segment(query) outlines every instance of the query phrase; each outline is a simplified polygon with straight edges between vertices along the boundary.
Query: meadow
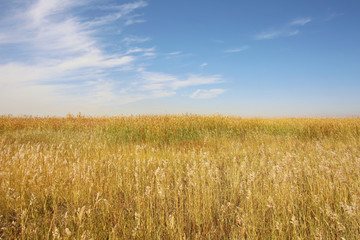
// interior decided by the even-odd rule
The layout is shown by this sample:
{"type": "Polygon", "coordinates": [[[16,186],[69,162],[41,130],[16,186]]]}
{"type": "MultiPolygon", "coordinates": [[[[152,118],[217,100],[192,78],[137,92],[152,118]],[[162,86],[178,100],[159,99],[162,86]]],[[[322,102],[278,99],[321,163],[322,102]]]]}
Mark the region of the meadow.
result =
{"type": "Polygon", "coordinates": [[[0,239],[360,239],[360,118],[328,119],[244,119],[235,117],[184,115],[116,117],[92,118],[78,115],[61,118],[14,117],[0,116],[0,239]]]}

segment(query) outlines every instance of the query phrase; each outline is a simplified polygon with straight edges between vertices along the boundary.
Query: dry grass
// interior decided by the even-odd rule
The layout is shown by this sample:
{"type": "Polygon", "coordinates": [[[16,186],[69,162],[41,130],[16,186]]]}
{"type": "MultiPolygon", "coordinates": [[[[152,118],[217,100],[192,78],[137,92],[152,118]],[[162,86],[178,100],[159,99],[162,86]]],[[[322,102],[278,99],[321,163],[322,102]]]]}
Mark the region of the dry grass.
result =
{"type": "Polygon", "coordinates": [[[0,238],[9,239],[204,239],[358,239],[360,234],[360,119],[245,119],[217,116],[154,116],[103,118],[68,117],[64,118],[30,118],[0,117],[0,238]]]}

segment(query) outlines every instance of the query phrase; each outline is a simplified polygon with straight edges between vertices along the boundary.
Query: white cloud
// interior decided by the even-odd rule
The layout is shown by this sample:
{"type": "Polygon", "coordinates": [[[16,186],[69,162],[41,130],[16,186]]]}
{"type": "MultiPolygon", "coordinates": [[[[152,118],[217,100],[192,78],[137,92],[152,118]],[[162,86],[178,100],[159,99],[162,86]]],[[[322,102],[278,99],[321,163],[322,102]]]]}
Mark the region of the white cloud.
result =
{"type": "MultiPolygon", "coordinates": [[[[19,63],[9,63],[4,65],[0,65],[0,82],[6,83],[23,82],[33,82],[33,85],[40,81],[57,77],[71,73],[71,71],[74,71],[85,68],[110,68],[117,67],[128,64],[136,58],[130,56],[116,57],[107,57],[100,55],[90,53],[86,55],[75,58],[71,58],[67,60],[64,60],[57,64],[53,64],[49,65],[44,63],[40,65],[27,65],[19,63]]],[[[85,75],[85,73],[83,72],[80,74],[85,75]]]]}
{"type": "Polygon", "coordinates": [[[151,38],[147,37],[143,38],[134,36],[131,36],[123,38],[122,42],[127,43],[125,44],[140,43],[146,42],[151,40],[151,38]]]}
{"type": "Polygon", "coordinates": [[[163,73],[153,72],[142,72],[140,77],[147,83],[151,83],[168,82],[173,82],[177,81],[177,78],[175,76],[163,73]]]}
{"type": "Polygon", "coordinates": [[[278,37],[283,34],[281,31],[270,31],[266,32],[263,32],[255,36],[255,39],[259,40],[268,39],[272,39],[278,37]]]}
{"type": "Polygon", "coordinates": [[[294,36],[299,34],[301,32],[299,30],[295,30],[293,31],[288,33],[288,36],[294,36]]]}
{"type": "Polygon", "coordinates": [[[141,56],[145,56],[150,57],[156,56],[156,53],[152,52],[146,52],[141,56]]]}
{"type": "Polygon", "coordinates": [[[121,5],[115,6],[116,9],[119,9],[126,14],[128,14],[136,9],[148,6],[147,2],[140,0],[142,1],[138,1],[131,3],[129,3],[121,5]]]}
{"type": "Polygon", "coordinates": [[[128,54],[136,53],[145,52],[151,52],[155,51],[155,48],[154,47],[150,48],[141,48],[138,47],[130,49],[125,53],[128,54]]]}
{"type": "Polygon", "coordinates": [[[244,51],[248,49],[250,47],[246,46],[243,46],[239,48],[229,49],[224,51],[224,52],[229,53],[236,53],[244,51]]]}
{"type": "Polygon", "coordinates": [[[268,31],[264,31],[259,34],[255,35],[255,39],[257,40],[261,40],[272,39],[282,37],[288,37],[297,35],[301,32],[298,30],[293,28],[296,27],[303,26],[312,21],[313,20],[309,17],[305,17],[307,18],[298,18],[292,21],[288,24],[286,25],[281,28],[268,31]]]}
{"type": "Polygon", "coordinates": [[[126,94],[121,97],[118,102],[118,104],[124,105],[125,104],[133,103],[135,102],[144,100],[149,99],[154,99],[168,97],[172,96],[176,94],[176,92],[172,91],[167,91],[155,90],[149,93],[139,93],[126,95],[126,94]]]}
{"type": "MultiPolygon", "coordinates": [[[[82,0],[76,1],[64,0],[37,0],[31,5],[24,4],[13,17],[7,19],[0,15],[0,43],[2,48],[10,44],[25,58],[14,58],[10,61],[0,64],[0,101],[10,103],[0,105],[0,114],[12,113],[17,114],[64,114],[71,112],[105,113],[105,109],[114,108],[119,105],[142,100],[166,97],[175,95],[180,89],[188,87],[221,83],[223,78],[219,75],[206,76],[190,74],[186,77],[181,77],[165,73],[146,71],[144,66],[148,66],[148,58],[156,55],[154,47],[140,47],[135,44],[149,42],[150,38],[143,38],[135,36],[119,36],[114,33],[119,39],[116,44],[123,44],[115,47],[113,52],[106,49],[110,46],[104,44],[102,36],[105,30],[107,35],[112,34],[109,30],[116,20],[122,23],[121,28],[126,27],[128,21],[136,21],[133,11],[147,5],[145,1],[106,7],[99,7],[98,15],[92,19],[74,16],[73,7],[84,6],[89,2],[82,0]]],[[[172,52],[164,55],[170,57],[180,56],[182,52],[172,52]]]]}
{"type": "Polygon", "coordinates": [[[66,11],[64,12],[61,11],[72,6],[68,1],[45,0],[40,0],[23,15],[24,17],[19,18],[15,27],[6,29],[0,29],[3,34],[8,35],[8,43],[20,43],[22,42],[26,44],[27,51],[31,50],[32,57],[36,58],[42,55],[46,55],[46,58],[53,57],[57,59],[65,55],[72,56],[75,54],[86,54],[90,52],[99,52],[103,54],[101,49],[98,46],[98,40],[92,36],[93,33],[101,31],[101,29],[91,28],[76,18],[69,16],[66,11]]]}
{"type": "Polygon", "coordinates": [[[173,51],[175,52],[171,52],[167,53],[167,55],[171,55],[172,56],[181,54],[181,52],[179,51],[173,51]]]}
{"type": "Polygon", "coordinates": [[[344,13],[334,13],[330,14],[326,19],[325,17],[325,21],[329,21],[333,19],[344,15],[344,13]]]}
{"type": "Polygon", "coordinates": [[[209,64],[205,62],[201,64],[200,67],[201,69],[206,67],[206,66],[209,64]]]}
{"type": "Polygon", "coordinates": [[[0,83],[13,83],[18,82],[33,81],[42,79],[46,76],[47,72],[46,67],[34,67],[29,65],[25,65],[20,63],[7,63],[9,64],[0,65],[0,83]]]}
{"type": "Polygon", "coordinates": [[[223,89],[211,89],[209,90],[199,89],[195,91],[190,97],[196,99],[203,99],[214,98],[222,94],[227,90],[223,89]]]}
{"type": "Polygon", "coordinates": [[[115,88],[115,84],[114,81],[110,80],[105,80],[100,78],[96,81],[89,82],[87,86],[91,86],[92,96],[93,96],[98,99],[100,99],[101,102],[108,102],[117,99],[117,95],[114,93],[113,89],[115,88]]]}
{"type": "MultiPolygon", "coordinates": [[[[125,17],[128,19],[125,21],[125,25],[131,25],[130,21],[131,21],[136,17],[139,15],[134,15],[130,16],[129,14],[136,10],[147,6],[147,3],[143,1],[136,1],[138,2],[124,4],[115,6],[100,7],[103,9],[116,11],[114,12],[116,13],[109,14],[104,16],[98,17],[93,20],[86,23],[87,26],[97,26],[107,24],[111,22],[113,22],[125,17]]],[[[145,20],[141,21],[144,22],[145,20]]]]}
{"type": "Polygon", "coordinates": [[[185,53],[181,51],[173,51],[171,52],[164,53],[162,54],[165,58],[166,59],[177,59],[189,57],[194,55],[190,53],[185,53]]]}
{"type": "Polygon", "coordinates": [[[307,18],[298,18],[292,21],[292,23],[291,21],[289,25],[298,25],[303,26],[308,23],[312,21],[313,20],[309,17],[305,17],[307,18]]]}
{"type": "Polygon", "coordinates": [[[203,85],[220,83],[223,81],[221,76],[219,75],[206,76],[196,75],[190,75],[189,77],[183,80],[178,80],[173,82],[171,87],[175,89],[180,88],[192,86],[203,85]]]}
{"type": "Polygon", "coordinates": [[[155,72],[141,72],[140,77],[141,81],[134,86],[138,89],[147,90],[155,91],[153,90],[162,91],[174,91],[179,89],[193,86],[208,85],[221,83],[223,81],[220,75],[205,76],[199,75],[190,75],[187,77],[182,79],[176,76],[168,74],[155,72]]]}
{"type": "MultiPolygon", "coordinates": [[[[83,19],[71,15],[71,9],[75,6],[85,5],[89,2],[82,0],[77,1],[63,0],[39,0],[27,9],[21,9],[20,12],[10,28],[3,27],[0,31],[0,43],[18,43],[22,42],[27,44],[32,47],[33,52],[46,51],[46,55],[50,51],[57,51],[54,55],[59,53],[65,53],[72,54],[79,51],[85,51],[95,48],[99,49],[98,39],[92,36],[102,31],[105,28],[98,28],[102,25],[109,24],[121,18],[126,26],[126,22],[132,20],[134,16],[128,15],[139,8],[147,6],[147,2],[141,1],[111,7],[112,13],[105,12],[105,15],[84,21],[83,19]]],[[[99,10],[99,14],[104,13],[99,10]]]]}
{"type": "MultiPolygon", "coordinates": [[[[52,0],[39,0],[29,5],[25,4],[15,12],[14,16],[1,16],[0,21],[0,44],[4,45],[11,44],[17,47],[18,51],[25,55],[25,61],[22,57],[0,65],[0,94],[4,100],[18,98],[18,101],[13,101],[8,105],[12,107],[13,111],[5,106],[0,106],[0,112],[15,112],[23,106],[23,114],[29,109],[35,109],[36,107],[27,107],[28,103],[33,103],[42,112],[42,107],[49,104],[38,104],[42,96],[44,102],[53,103],[57,109],[64,105],[68,112],[77,104],[65,104],[76,100],[85,110],[87,104],[96,103],[106,103],[113,100],[118,101],[119,97],[114,93],[119,86],[116,81],[109,79],[103,80],[108,75],[114,72],[125,69],[131,69],[130,64],[134,63],[137,57],[115,53],[108,53],[103,49],[103,45],[95,35],[101,35],[104,28],[99,28],[100,23],[107,24],[122,18],[126,21],[126,16],[137,8],[146,6],[146,2],[140,1],[130,4],[124,4],[110,10],[117,12],[87,21],[79,17],[72,16],[72,7],[86,4],[88,1],[52,0]],[[87,85],[88,80],[98,81],[97,84],[87,85]]],[[[52,110],[48,109],[50,114],[52,110]]]]}
{"type": "Polygon", "coordinates": [[[298,30],[290,30],[286,29],[288,30],[276,31],[264,32],[260,34],[255,37],[256,40],[261,40],[272,39],[282,37],[288,37],[297,35],[301,32],[298,30]]]}
{"type": "MultiPolygon", "coordinates": [[[[97,38],[93,37],[94,33],[101,33],[102,29],[95,27],[93,20],[83,22],[69,14],[71,8],[77,5],[85,4],[85,1],[53,0],[39,0],[32,5],[27,9],[22,9],[23,15],[12,18],[14,27],[10,28],[3,24],[7,19],[0,21],[0,33],[1,39],[0,44],[19,44],[19,50],[28,54],[27,58],[32,59],[31,64],[24,62],[20,59],[15,62],[0,65],[0,72],[2,76],[1,82],[5,82],[34,81],[32,82],[50,80],[65,75],[69,76],[73,73],[73,77],[77,78],[81,75],[87,75],[86,71],[100,71],[104,68],[123,68],[133,62],[136,58],[132,56],[127,56],[116,54],[108,54],[103,50],[97,38]],[[81,69],[88,69],[84,72],[74,74],[81,69]]],[[[119,5],[117,9],[119,15],[125,16],[129,13],[140,7],[146,6],[146,2],[139,1],[134,3],[119,5]]],[[[114,14],[102,17],[103,23],[114,17],[114,14]]],[[[144,51],[151,51],[154,49],[144,49],[144,51]]]]}
{"type": "Polygon", "coordinates": [[[125,24],[127,26],[138,23],[142,23],[147,21],[143,19],[130,19],[126,21],[125,24]]]}
{"type": "Polygon", "coordinates": [[[104,56],[90,53],[85,55],[84,55],[77,58],[73,58],[67,61],[64,61],[60,64],[52,67],[51,69],[62,72],[71,70],[75,69],[79,69],[89,67],[106,68],[110,68],[123,65],[132,62],[135,58],[131,56],[116,57],[114,56],[104,56]]]}
{"type": "Polygon", "coordinates": [[[27,13],[33,21],[34,26],[35,25],[39,25],[43,23],[47,17],[52,15],[63,11],[67,8],[71,7],[72,6],[77,3],[75,1],[63,0],[38,0],[27,13]]]}

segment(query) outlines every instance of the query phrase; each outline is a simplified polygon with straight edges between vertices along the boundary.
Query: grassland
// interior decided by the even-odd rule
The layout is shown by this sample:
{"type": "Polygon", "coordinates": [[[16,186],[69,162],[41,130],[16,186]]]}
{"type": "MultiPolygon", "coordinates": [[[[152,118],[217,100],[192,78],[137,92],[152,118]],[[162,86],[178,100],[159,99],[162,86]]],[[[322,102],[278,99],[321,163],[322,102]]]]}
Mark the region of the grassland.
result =
{"type": "Polygon", "coordinates": [[[220,116],[152,116],[101,118],[72,117],[62,118],[0,117],[0,238],[5,239],[227,239],[360,239],[360,119],[244,119],[220,116]]]}

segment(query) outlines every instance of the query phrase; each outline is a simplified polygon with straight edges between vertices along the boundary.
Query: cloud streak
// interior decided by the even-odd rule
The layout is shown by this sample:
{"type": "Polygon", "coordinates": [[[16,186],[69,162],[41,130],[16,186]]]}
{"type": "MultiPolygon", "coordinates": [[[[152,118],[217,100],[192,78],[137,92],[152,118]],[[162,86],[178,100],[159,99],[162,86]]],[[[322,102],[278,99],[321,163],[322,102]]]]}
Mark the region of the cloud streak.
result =
{"type": "Polygon", "coordinates": [[[122,42],[128,45],[130,44],[137,43],[141,43],[146,42],[151,40],[151,38],[147,37],[142,37],[144,38],[133,36],[129,36],[124,38],[123,37],[122,42]]]}
{"type": "Polygon", "coordinates": [[[298,18],[292,21],[292,23],[291,21],[289,25],[296,25],[303,26],[308,23],[312,21],[313,20],[309,17],[305,17],[307,18],[298,18]]]}
{"type": "Polygon", "coordinates": [[[190,97],[194,99],[205,99],[214,98],[224,93],[225,93],[226,90],[224,89],[211,89],[209,90],[199,89],[195,91],[190,97]]]}
{"type": "Polygon", "coordinates": [[[223,82],[221,75],[215,75],[207,76],[192,74],[186,77],[182,78],[176,77],[178,76],[163,73],[155,72],[147,72],[143,71],[145,72],[141,72],[139,77],[142,81],[137,84],[143,87],[141,89],[152,90],[177,90],[181,88],[185,88],[187,87],[203,85],[216,84],[223,82]]]}
{"type": "Polygon", "coordinates": [[[242,47],[230,49],[223,51],[226,53],[236,53],[244,51],[250,48],[247,46],[242,46],[242,47]]]}
{"type": "Polygon", "coordinates": [[[150,48],[143,48],[135,47],[137,48],[132,48],[128,50],[127,51],[125,54],[140,53],[147,52],[151,52],[155,51],[155,48],[154,47],[150,48]]]}
{"type": "MultiPolygon", "coordinates": [[[[0,105],[0,114],[13,113],[58,114],[65,114],[71,111],[104,112],[104,109],[114,109],[120,105],[143,100],[173,96],[180,90],[189,87],[222,83],[222,77],[218,75],[207,76],[194,74],[189,74],[184,77],[158,72],[147,71],[143,66],[150,67],[147,61],[157,57],[155,47],[147,46],[151,40],[151,37],[121,36],[121,30],[134,24],[147,21],[138,17],[143,15],[134,13],[148,4],[144,1],[139,1],[118,5],[96,6],[96,16],[82,15],[73,9],[83,8],[89,2],[84,0],[75,1],[65,0],[38,0],[30,4],[25,4],[18,8],[13,16],[0,16],[0,46],[5,48],[11,45],[12,49],[16,49],[15,55],[21,53],[22,58],[12,58],[8,54],[0,55],[3,60],[0,66],[0,98],[2,102],[10,102],[8,106],[0,105]],[[115,48],[107,43],[103,35],[112,35],[121,46],[115,48]],[[121,28],[113,31],[115,25],[121,28]]],[[[179,56],[182,52],[172,52],[164,56],[179,56]]]]}
{"type": "Polygon", "coordinates": [[[271,39],[281,36],[284,33],[281,31],[275,30],[277,31],[269,31],[263,32],[259,34],[258,33],[255,37],[256,40],[271,39]]]}
{"type": "Polygon", "coordinates": [[[336,18],[340,17],[344,15],[344,13],[334,13],[330,14],[327,18],[326,16],[325,21],[330,21],[334,19],[335,18],[336,18]]]}
{"type": "Polygon", "coordinates": [[[205,62],[201,64],[200,67],[202,69],[204,68],[209,64],[205,62]]]}
{"type": "Polygon", "coordinates": [[[295,19],[286,25],[281,28],[267,31],[264,31],[256,35],[255,35],[254,39],[257,40],[265,40],[278,38],[283,37],[289,37],[297,35],[301,32],[297,29],[293,29],[296,27],[302,27],[307,24],[311,22],[313,20],[309,17],[305,17],[307,18],[299,18],[295,19]]]}

